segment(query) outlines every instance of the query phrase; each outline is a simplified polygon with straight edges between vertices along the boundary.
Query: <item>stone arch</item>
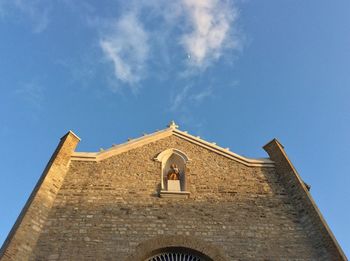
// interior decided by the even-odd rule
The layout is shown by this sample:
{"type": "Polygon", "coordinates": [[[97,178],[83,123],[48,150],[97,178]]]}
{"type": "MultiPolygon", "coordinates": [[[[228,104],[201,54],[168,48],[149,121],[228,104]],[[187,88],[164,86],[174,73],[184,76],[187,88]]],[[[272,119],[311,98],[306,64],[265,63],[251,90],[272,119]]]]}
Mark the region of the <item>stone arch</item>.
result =
{"type": "Polygon", "coordinates": [[[200,239],[195,237],[189,236],[175,235],[177,236],[158,236],[142,242],[136,247],[135,252],[126,259],[126,261],[142,261],[146,260],[154,255],[163,251],[176,250],[181,250],[188,251],[194,253],[199,256],[203,257],[204,261],[228,261],[229,259],[223,252],[221,249],[211,243],[206,242],[200,239]]]}
{"type": "Polygon", "coordinates": [[[172,261],[214,261],[214,260],[200,252],[196,251],[197,250],[181,247],[167,247],[169,248],[158,249],[154,251],[146,259],[141,261],[157,261],[161,260],[172,261]]]}
{"type": "Polygon", "coordinates": [[[174,163],[179,167],[180,173],[181,191],[185,191],[186,189],[186,166],[187,164],[190,160],[186,154],[178,149],[171,148],[165,150],[158,154],[158,155],[155,159],[156,161],[161,162],[161,171],[160,175],[161,183],[161,190],[167,190],[167,181],[166,177],[170,169],[171,164],[174,163]]]}
{"type": "Polygon", "coordinates": [[[158,154],[156,158],[154,159],[160,162],[162,162],[165,158],[165,160],[170,157],[170,155],[174,153],[178,155],[183,158],[184,161],[186,162],[190,161],[190,160],[186,154],[180,150],[174,148],[171,148],[167,149],[158,154]]]}

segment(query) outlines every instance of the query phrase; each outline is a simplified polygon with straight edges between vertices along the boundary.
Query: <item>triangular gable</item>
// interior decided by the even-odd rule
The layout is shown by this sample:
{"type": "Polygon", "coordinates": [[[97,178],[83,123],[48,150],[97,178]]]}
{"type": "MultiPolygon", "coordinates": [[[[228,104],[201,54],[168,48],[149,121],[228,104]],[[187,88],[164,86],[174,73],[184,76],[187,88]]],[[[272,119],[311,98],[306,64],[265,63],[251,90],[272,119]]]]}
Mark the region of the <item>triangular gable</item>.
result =
{"type": "Polygon", "coordinates": [[[248,166],[274,167],[274,162],[269,159],[253,159],[241,156],[237,154],[232,152],[227,148],[223,148],[213,143],[204,140],[197,136],[191,135],[184,131],[179,130],[177,124],[176,126],[174,123],[169,125],[166,129],[149,134],[136,139],[133,139],[125,143],[111,147],[109,149],[98,152],[74,152],[71,158],[72,160],[87,161],[100,161],[119,154],[148,144],[156,141],[173,135],[202,147],[248,166]]]}

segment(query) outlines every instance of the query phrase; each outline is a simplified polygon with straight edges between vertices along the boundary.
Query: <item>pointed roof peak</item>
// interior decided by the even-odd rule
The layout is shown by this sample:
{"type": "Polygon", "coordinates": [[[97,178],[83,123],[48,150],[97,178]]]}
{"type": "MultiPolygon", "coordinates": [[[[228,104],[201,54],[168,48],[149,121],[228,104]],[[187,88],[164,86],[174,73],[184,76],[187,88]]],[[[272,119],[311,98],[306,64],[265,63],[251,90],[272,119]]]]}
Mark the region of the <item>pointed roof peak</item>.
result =
{"type": "Polygon", "coordinates": [[[176,124],[174,120],[173,120],[166,126],[172,129],[176,129],[180,127],[176,124]]]}

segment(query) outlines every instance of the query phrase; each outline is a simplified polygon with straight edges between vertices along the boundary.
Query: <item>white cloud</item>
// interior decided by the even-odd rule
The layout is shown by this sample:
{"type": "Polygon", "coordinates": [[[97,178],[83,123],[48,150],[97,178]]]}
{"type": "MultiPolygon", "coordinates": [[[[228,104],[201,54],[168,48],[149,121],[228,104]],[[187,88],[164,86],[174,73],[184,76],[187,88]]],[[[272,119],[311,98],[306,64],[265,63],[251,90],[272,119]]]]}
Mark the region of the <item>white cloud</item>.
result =
{"type": "Polygon", "coordinates": [[[178,110],[182,108],[183,109],[189,105],[197,105],[201,103],[207,98],[212,96],[213,92],[212,87],[209,86],[209,87],[203,90],[198,90],[194,89],[193,85],[187,85],[179,91],[174,97],[171,102],[170,111],[174,111],[178,110]]]}
{"type": "Polygon", "coordinates": [[[128,15],[124,16],[114,24],[112,31],[100,39],[100,45],[106,58],[112,62],[114,67],[114,72],[117,79],[132,86],[139,82],[144,76],[145,64],[148,58],[149,52],[148,34],[138,20],[135,13],[129,13],[128,15]]]}
{"type": "Polygon", "coordinates": [[[190,78],[197,75],[198,69],[205,70],[226,53],[233,54],[228,51],[237,50],[240,46],[240,38],[237,33],[237,27],[238,9],[228,0],[175,0],[171,2],[160,0],[146,0],[140,1],[132,0],[122,9],[127,11],[127,15],[123,15],[116,21],[109,18],[93,17],[89,22],[100,31],[105,32],[105,28],[112,29],[107,33],[103,33],[99,43],[104,55],[113,65],[117,85],[123,84],[130,87],[137,86],[140,81],[149,76],[149,68],[157,68],[156,78],[162,79],[169,77],[169,73],[175,73],[176,78],[190,78]],[[178,51],[179,47],[185,51],[186,55],[178,51]]]}
{"type": "Polygon", "coordinates": [[[212,96],[213,92],[212,88],[210,87],[207,88],[193,95],[192,98],[194,101],[199,103],[203,101],[206,98],[212,96]]]}
{"type": "Polygon", "coordinates": [[[238,39],[230,35],[232,32],[232,27],[238,17],[237,9],[225,2],[217,0],[182,0],[187,17],[192,30],[182,36],[180,42],[188,53],[190,64],[196,67],[205,67],[212,61],[218,59],[226,48],[238,48],[238,39]]]}
{"type": "Polygon", "coordinates": [[[183,104],[187,97],[188,93],[188,92],[191,87],[190,85],[187,85],[179,92],[175,95],[174,99],[172,99],[171,104],[170,110],[173,111],[177,110],[183,104]]]}

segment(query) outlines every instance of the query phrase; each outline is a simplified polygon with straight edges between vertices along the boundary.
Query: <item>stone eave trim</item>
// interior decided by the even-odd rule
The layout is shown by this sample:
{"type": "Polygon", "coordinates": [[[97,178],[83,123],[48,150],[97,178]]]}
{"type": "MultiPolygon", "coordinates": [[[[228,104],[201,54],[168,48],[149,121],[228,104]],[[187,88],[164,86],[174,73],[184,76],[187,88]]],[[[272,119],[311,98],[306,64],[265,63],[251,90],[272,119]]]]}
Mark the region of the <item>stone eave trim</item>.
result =
{"type": "Polygon", "coordinates": [[[159,131],[153,133],[136,139],[134,139],[122,144],[114,146],[106,150],[98,152],[74,152],[71,157],[71,160],[76,161],[91,161],[98,162],[102,160],[106,159],[110,157],[142,146],[150,143],[173,135],[200,146],[221,155],[234,160],[243,164],[250,167],[263,167],[274,168],[274,163],[272,160],[263,158],[264,159],[253,159],[244,157],[232,152],[217,145],[213,143],[208,142],[198,137],[191,135],[186,132],[171,127],[166,129],[159,131]]]}
{"type": "Polygon", "coordinates": [[[245,165],[250,166],[255,166],[274,167],[274,163],[272,160],[263,158],[259,159],[254,159],[241,156],[227,149],[221,147],[213,143],[208,142],[198,137],[194,136],[182,131],[175,129],[174,131],[174,135],[178,137],[182,138],[193,143],[222,155],[235,160],[245,165]]]}

